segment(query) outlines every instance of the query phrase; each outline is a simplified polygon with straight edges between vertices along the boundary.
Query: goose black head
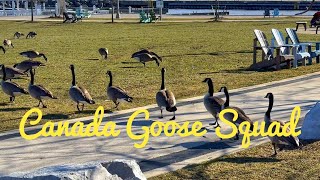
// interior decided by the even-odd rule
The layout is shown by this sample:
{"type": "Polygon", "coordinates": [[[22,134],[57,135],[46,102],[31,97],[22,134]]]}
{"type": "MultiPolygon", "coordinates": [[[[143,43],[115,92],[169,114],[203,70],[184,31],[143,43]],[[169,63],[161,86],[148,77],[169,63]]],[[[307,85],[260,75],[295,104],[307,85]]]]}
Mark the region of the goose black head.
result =
{"type": "Polygon", "coordinates": [[[70,66],[71,71],[72,70],[74,70],[74,65],[72,63],[70,66]]]}
{"type": "Polygon", "coordinates": [[[219,91],[219,92],[223,92],[228,88],[226,86],[222,86],[219,91]]]}
{"type": "Polygon", "coordinates": [[[166,72],[166,70],[167,69],[163,68],[162,67],[161,72],[166,72]]]}
{"type": "Polygon", "coordinates": [[[267,93],[265,97],[266,98],[273,98],[273,93],[267,93]]]}
{"type": "Polygon", "coordinates": [[[111,75],[112,75],[111,71],[109,70],[105,73],[110,76],[111,75]]]}
{"type": "Polygon", "coordinates": [[[206,78],[201,82],[206,83],[207,83],[212,79],[210,78],[206,78]]]}

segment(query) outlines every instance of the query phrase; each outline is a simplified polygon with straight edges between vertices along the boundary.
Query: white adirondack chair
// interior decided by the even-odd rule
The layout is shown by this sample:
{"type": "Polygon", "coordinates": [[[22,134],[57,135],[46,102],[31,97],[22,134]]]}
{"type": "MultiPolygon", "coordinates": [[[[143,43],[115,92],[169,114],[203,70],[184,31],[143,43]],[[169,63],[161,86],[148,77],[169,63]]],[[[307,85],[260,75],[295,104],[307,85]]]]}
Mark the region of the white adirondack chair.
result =
{"type": "Polygon", "coordinates": [[[319,58],[320,54],[320,42],[300,42],[300,41],[297,35],[295,30],[290,28],[287,28],[285,29],[287,33],[290,40],[291,40],[292,44],[299,45],[310,45],[310,43],[313,47],[315,44],[316,48],[317,49],[313,50],[312,51],[311,47],[308,47],[308,53],[310,54],[309,63],[310,64],[312,64],[312,58],[316,57],[316,62],[318,63],[320,62],[319,58]]]}
{"type": "Polygon", "coordinates": [[[306,50],[306,46],[310,45],[308,44],[302,44],[298,45],[294,44],[286,44],[282,34],[279,30],[275,29],[272,29],[272,33],[274,37],[274,40],[277,42],[278,46],[281,46],[280,51],[281,49],[281,54],[291,54],[290,49],[292,49],[292,55],[294,56],[293,63],[293,67],[296,68],[297,68],[298,64],[298,60],[299,62],[301,60],[303,65],[305,65],[305,60],[310,57],[310,55],[306,50]]]}

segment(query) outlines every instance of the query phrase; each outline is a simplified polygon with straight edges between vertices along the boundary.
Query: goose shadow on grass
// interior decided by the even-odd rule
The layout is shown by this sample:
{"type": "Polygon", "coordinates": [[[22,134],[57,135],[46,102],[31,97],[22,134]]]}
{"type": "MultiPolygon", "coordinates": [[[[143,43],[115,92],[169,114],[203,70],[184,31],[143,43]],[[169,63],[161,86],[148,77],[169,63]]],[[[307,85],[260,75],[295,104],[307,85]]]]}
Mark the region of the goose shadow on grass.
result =
{"type": "Polygon", "coordinates": [[[225,162],[241,164],[252,163],[269,163],[280,162],[281,160],[282,159],[278,159],[269,157],[234,157],[232,158],[227,158],[219,159],[218,162],[225,162]]]}
{"type": "Polygon", "coordinates": [[[94,61],[98,61],[100,59],[98,58],[86,58],[88,59],[83,59],[85,60],[94,61]]]}
{"type": "Polygon", "coordinates": [[[141,62],[134,62],[124,61],[120,63],[125,64],[137,64],[141,62]]]}
{"type": "Polygon", "coordinates": [[[141,68],[146,68],[143,66],[131,66],[133,67],[128,66],[124,66],[120,68],[128,69],[141,68]]]}
{"type": "Polygon", "coordinates": [[[258,72],[259,71],[255,71],[249,70],[246,66],[246,68],[243,67],[241,68],[229,70],[214,71],[208,72],[199,72],[199,75],[217,74],[220,73],[237,74],[249,74],[258,72]]]}
{"type": "MultiPolygon", "coordinates": [[[[28,110],[31,108],[23,107],[19,107],[21,108],[17,107],[13,108],[15,107],[11,108],[4,108],[0,109],[0,112],[4,112],[19,111],[24,110],[28,110]]],[[[0,106],[4,106],[5,105],[0,105],[0,106]]],[[[8,103],[7,105],[9,105],[8,103]]]]}

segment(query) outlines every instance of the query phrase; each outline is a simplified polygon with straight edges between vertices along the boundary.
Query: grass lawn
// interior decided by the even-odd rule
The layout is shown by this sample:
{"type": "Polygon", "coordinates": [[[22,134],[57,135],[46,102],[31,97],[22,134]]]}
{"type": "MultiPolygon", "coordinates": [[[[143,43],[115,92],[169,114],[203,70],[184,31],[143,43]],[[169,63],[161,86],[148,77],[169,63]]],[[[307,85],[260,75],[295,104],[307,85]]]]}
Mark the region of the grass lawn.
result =
{"type": "MultiPolygon", "coordinates": [[[[276,72],[251,72],[243,70],[252,63],[252,51],[253,29],[257,28],[266,32],[269,39],[271,38],[271,28],[278,28],[283,31],[287,27],[296,27],[294,22],[223,22],[215,23],[211,22],[195,23],[161,23],[149,24],[127,23],[93,23],[89,22],[83,23],[63,24],[59,22],[38,22],[32,23],[26,22],[0,21],[0,35],[2,39],[11,38],[15,47],[8,50],[6,54],[0,53],[1,64],[12,65],[26,59],[20,56],[19,52],[32,49],[45,53],[48,59],[47,66],[39,68],[36,73],[35,83],[43,85],[52,91],[59,99],[55,100],[46,100],[47,109],[43,109],[43,122],[50,120],[64,120],[79,117],[92,115],[100,104],[109,110],[114,106],[110,101],[106,101],[106,87],[109,81],[106,77],[106,70],[112,70],[114,77],[114,84],[120,86],[128,91],[130,95],[134,97],[134,102],[120,105],[120,109],[126,109],[155,103],[155,95],[160,87],[160,68],[153,62],[147,63],[147,68],[130,58],[132,53],[142,48],[148,48],[162,56],[164,61],[161,66],[167,68],[166,78],[167,88],[173,91],[177,99],[203,95],[207,90],[206,84],[200,82],[206,77],[212,77],[216,85],[215,90],[224,84],[231,89],[254,85],[318,71],[320,65],[314,65],[291,70],[283,70],[276,72]],[[78,83],[84,85],[96,101],[95,105],[86,106],[84,112],[77,114],[75,104],[69,99],[68,92],[71,82],[71,74],[69,68],[69,64],[74,64],[78,83]],[[39,35],[34,39],[12,39],[16,30],[25,33],[35,30],[39,35]],[[97,50],[101,47],[108,47],[110,55],[107,61],[101,60],[97,50]]],[[[21,117],[31,108],[37,105],[37,101],[26,95],[17,97],[14,104],[8,104],[10,98],[0,90],[0,115],[1,119],[0,131],[18,128],[21,117]]],[[[300,40],[320,40],[319,36],[313,35],[300,35],[300,40]]],[[[13,80],[27,89],[29,82],[28,78],[13,80]]]]}
{"type": "Polygon", "coordinates": [[[265,144],[229,155],[207,162],[197,165],[192,165],[177,171],[151,178],[149,180],[174,179],[320,179],[320,158],[319,154],[320,150],[320,142],[315,142],[307,145],[301,150],[285,151],[279,152],[276,158],[269,156],[273,154],[272,147],[270,143],[265,144]]]}

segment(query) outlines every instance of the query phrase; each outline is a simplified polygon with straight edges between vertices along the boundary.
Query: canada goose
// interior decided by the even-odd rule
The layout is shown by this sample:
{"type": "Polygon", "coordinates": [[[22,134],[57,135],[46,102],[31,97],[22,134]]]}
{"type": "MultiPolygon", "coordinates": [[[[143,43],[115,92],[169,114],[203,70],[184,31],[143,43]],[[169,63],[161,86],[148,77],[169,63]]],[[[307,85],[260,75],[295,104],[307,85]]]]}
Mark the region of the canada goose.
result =
{"type": "Polygon", "coordinates": [[[1,48],[4,54],[5,54],[6,51],[4,47],[2,46],[0,46],[0,50],[1,48]]]}
{"type": "Polygon", "coordinates": [[[32,60],[33,59],[38,57],[42,57],[46,60],[44,61],[47,61],[47,57],[42,53],[40,53],[36,51],[30,50],[32,51],[26,51],[19,53],[19,54],[32,60]]]}
{"type": "Polygon", "coordinates": [[[211,79],[212,78],[206,78],[201,82],[207,83],[208,85],[208,92],[204,97],[203,101],[206,109],[215,119],[216,120],[215,123],[210,124],[210,125],[214,125],[217,124],[216,127],[220,126],[218,122],[218,113],[220,113],[222,105],[226,102],[225,101],[218,97],[214,97],[213,95],[214,91],[213,83],[211,79]]]}
{"type": "Polygon", "coordinates": [[[160,61],[162,61],[162,57],[161,57],[155,53],[146,49],[141,49],[143,50],[138,51],[134,53],[133,53],[131,58],[135,58],[133,57],[136,56],[138,54],[145,53],[156,56],[160,61]]]}
{"type": "MultiPolygon", "coordinates": [[[[254,127],[252,120],[247,116],[243,110],[237,107],[232,106],[229,106],[229,94],[227,88],[227,87],[223,86],[225,87],[221,87],[220,92],[224,92],[226,97],[226,100],[224,104],[222,105],[221,110],[227,109],[231,109],[235,110],[238,114],[238,119],[235,121],[233,121],[234,114],[232,113],[226,113],[224,114],[224,118],[237,125],[241,124],[241,123],[246,121],[250,123],[251,124],[250,129],[252,131],[254,127]]],[[[239,129],[237,133],[235,139],[238,140],[239,138],[239,129]]]]}
{"type": "Polygon", "coordinates": [[[131,58],[133,58],[144,64],[145,67],[145,63],[151,61],[155,61],[158,66],[160,65],[160,63],[157,57],[153,55],[151,55],[147,53],[139,53],[141,54],[136,54],[136,55],[131,58]]]}
{"type": "Polygon", "coordinates": [[[158,105],[159,109],[160,107],[161,114],[160,118],[163,118],[163,110],[165,107],[168,112],[173,112],[173,117],[169,120],[175,120],[175,111],[177,111],[176,104],[175,96],[174,95],[171,91],[166,89],[165,86],[165,81],[164,83],[165,77],[164,79],[164,74],[166,71],[165,67],[164,69],[163,67],[161,70],[162,78],[162,80],[160,90],[157,92],[156,97],[156,101],[158,105]]]}
{"type": "MultiPolygon", "coordinates": [[[[6,78],[12,80],[10,79],[15,78],[21,76],[26,74],[22,72],[20,72],[22,71],[18,69],[13,67],[5,67],[6,74],[6,78]]],[[[0,71],[0,76],[3,76],[3,73],[4,72],[0,71]]],[[[1,64],[0,66],[2,66],[1,64]]]]}
{"type": "Polygon", "coordinates": [[[102,58],[106,60],[108,56],[108,49],[106,48],[101,48],[98,50],[99,54],[103,57],[102,58]]]}
{"type": "Polygon", "coordinates": [[[15,36],[13,37],[18,39],[22,36],[24,36],[24,34],[20,32],[17,32],[13,35],[15,36]]]}
{"type": "Polygon", "coordinates": [[[121,101],[126,102],[132,102],[133,98],[129,96],[125,90],[119,87],[113,86],[112,81],[112,75],[111,71],[107,71],[106,75],[107,74],[109,76],[110,80],[109,84],[107,88],[107,95],[109,99],[113,101],[116,106],[114,107],[117,108],[121,101]]]}
{"type": "Polygon", "coordinates": [[[30,38],[34,38],[37,34],[38,33],[32,31],[28,33],[26,37],[26,39],[30,38]]]}
{"type": "Polygon", "coordinates": [[[72,85],[69,90],[69,94],[71,99],[75,102],[77,103],[77,107],[78,111],[82,111],[84,109],[84,105],[85,103],[90,104],[95,104],[95,102],[92,98],[89,93],[84,87],[78,86],[76,85],[76,81],[74,69],[74,65],[70,65],[70,67],[72,74],[72,85]],[[80,102],[82,105],[82,110],[80,110],[79,106],[80,102]]]}
{"type": "MultiPolygon", "coordinates": [[[[298,137],[295,137],[291,135],[287,137],[283,136],[274,136],[272,137],[268,136],[271,141],[272,144],[274,149],[274,156],[277,155],[276,146],[278,146],[280,151],[286,146],[295,147],[295,148],[300,146],[301,144],[299,141],[298,137]]],[[[285,124],[280,121],[272,120],[271,117],[271,111],[273,106],[274,98],[273,94],[271,93],[266,93],[268,94],[264,97],[269,99],[269,103],[267,111],[266,111],[264,119],[265,123],[265,128],[264,130],[266,133],[269,127],[272,122],[276,122],[280,123],[280,132],[284,131],[282,130],[285,124]]],[[[273,134],[275,130],[275,126],[272,130],[273,134]]],[[[289,126],[286,130],[286,131],[290,131],[289,126]]]]}
{"type": "Polygon", "coordinates": [[[11,40],[5,39],[3,42],[4,47],[5,46],[9,46],[7,47],[12,46],[10,47],[14,48],[14,46],[11,40]]]}
{"type": "Polygon", "coordinates": [[[34,98],[38,100],[39,100],[39,102],[37,106],[38,107],[39,107],[41,102],[43,108],[47,108],[46,104],[45,106],[42,100],[47,98],[56,99],[58,99],[54,96],[53,96],[52,92],[47,89],[41,85],[34,85],[34,73],[35,69],[30,69],[30,77],[31,75],[30,83],[28,87],[29,94],[34,98]]]}
{"type": "Polygon", "coordinates": [[[45,66],[45,64],[41,63],[43,62],[30,60],[26,60],[24,61],[23,61],[14,65],[13,67],[18,69],[22,71],[22,72],[26,72],[30,69],[34,69],[40,66],[45,66]]]}
{"type": "Polygon", "coordinates": [[[2,71],[3,75],[1,83],[1,86],[4,93],[10,96],[10,102],[14,102],[16,96],[23,94],[28,94],[28,92],[23,88],[17,84],[13,82],[10,82],[6,81],[6,74],[5,67],[6,66],[2,65],[2,71]]]}

